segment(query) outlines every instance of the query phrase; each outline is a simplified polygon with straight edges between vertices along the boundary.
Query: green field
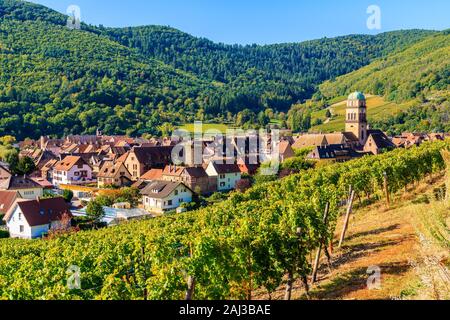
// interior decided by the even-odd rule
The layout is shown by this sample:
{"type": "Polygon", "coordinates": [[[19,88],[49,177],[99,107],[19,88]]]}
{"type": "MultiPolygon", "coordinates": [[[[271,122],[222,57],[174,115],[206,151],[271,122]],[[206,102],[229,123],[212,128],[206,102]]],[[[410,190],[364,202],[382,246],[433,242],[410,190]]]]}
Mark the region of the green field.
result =
{"type": "MultiPolygon", "coordinates": [[[[346,100],[334,104],[330,107],[333,117],[326,123],[326,109],[318,111],[312,113],[312,119],[313,123],[316,119],[320,119],[325,122],[320,125],[312,127],[310,131],[313,132],[337,132],[345,130],[345,122],[346,100]]],[[[387,102],[382,97],[376,96],[367,96],[368,120],[381,120],[394,115],[411,107],[414,101],[401,104],[397,104],[393,102],[387,102]]]]}
{"type": "MultiPolygon", "coordinates": [[[[220,124],[212,123],[206,124],[208,123],[203,123],[202,125],[202,129],[203,133],[207,133],[205,132],[212,130],[217,130],[221,132],[222,133],[226,133],[227,129],[233,129],[233,128],[225,124],[220,124]]],[[[186,124],[178,128],[179,129],[185,130],[191,133],[194,133],[194,124],[192,123],[190,124],[186,124]]]]}

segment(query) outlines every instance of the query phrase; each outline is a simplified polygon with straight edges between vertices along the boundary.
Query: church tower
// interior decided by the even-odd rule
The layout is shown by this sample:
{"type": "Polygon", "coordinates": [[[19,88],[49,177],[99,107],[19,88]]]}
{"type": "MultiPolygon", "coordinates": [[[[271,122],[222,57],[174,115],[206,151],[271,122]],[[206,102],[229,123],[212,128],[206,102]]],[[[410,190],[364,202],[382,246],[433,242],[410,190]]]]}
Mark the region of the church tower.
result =
{"type": "Polygon", "coordinates": [[[346,127],[345,131],[353,133],[358,139],[361,146],[364,145],[368,137],[367,108],[366,103],[366,99],[363,93],[359,92],[354,92],[348,97],[346,113],[346,127]]]}

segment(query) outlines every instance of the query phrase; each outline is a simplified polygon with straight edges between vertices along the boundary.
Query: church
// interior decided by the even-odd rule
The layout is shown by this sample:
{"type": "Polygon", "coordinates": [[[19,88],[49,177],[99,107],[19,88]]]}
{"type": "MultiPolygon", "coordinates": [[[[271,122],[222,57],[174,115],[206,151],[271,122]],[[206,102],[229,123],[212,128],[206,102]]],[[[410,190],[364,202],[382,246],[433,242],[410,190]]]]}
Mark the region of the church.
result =
{"type": "Polygon", "coordinates": [[[367,103],[365,95],[361,92],[355,92],[350,94],[347,100],[346,118],[345,127],[346,132],[354,135],[358,141],[358,148],[366,153],[371,153],[375,155],[380,153],[386,149],[392,149],[396,147],[387,136],[380,130],[369,129],[367,118],[367,103]]]}
{"type": "Polygon", "coordinates": [[[298,149],[310,147],[314,147],[308,158],[319,160],[326,160],[345,161],[368,154],[378,155],[385,150],[389,150],[396,147],[387,136],[380,130],[370,129],[367,118],[367,101],[365,95],[361,92],[354,92],[348,96],[345,120],[345,131],[343,132],[324,134],[308,134],[298,137],[292,147],[298,149]]]}

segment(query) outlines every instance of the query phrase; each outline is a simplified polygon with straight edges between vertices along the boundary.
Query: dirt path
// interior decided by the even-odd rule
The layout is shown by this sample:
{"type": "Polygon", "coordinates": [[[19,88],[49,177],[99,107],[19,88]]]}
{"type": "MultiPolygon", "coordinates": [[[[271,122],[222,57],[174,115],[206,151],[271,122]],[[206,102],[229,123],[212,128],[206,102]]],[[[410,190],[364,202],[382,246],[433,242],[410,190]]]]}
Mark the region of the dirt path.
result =
{"type": "Polygon", "coordinates": [[[311,295],[313,299],[392,299],[402,296],[403,284],[409,284],[416,276],[410,261],[417,258],[417,253],[414,249],[418,244],[418,239],[413,227],[401,212],[392,210],[385,211],[381,207],[379,210],[369,211],[358,215],[352,219],[349,233],[343,247],[335,252],[334,263],[335,268],[331,274],[327,274],[327,270],[322,268],[320,282],[312,290],[311,295]],[[368,279],[376,270],[380,271],[381,281],[379,289],[370,290],[367,283],[368,279]]]}
{"type": "MultiPolygon", "coordinates": [[[[397,206],[387,211],[383,204],[374,205],[368,208],[359,210],[352,216],[345,243],[341,249],[334,248],[333,257],[333,271],[329,273],[326,263],[322,262],[317,283],[310,288],[310,299],[343,299],[347,300],[388,299],[407,299],[417,295],[416,289],[420,284],[420,279],[415,270],[415,262],[420,260],[421,250],[421,243],[413,222],[411,200],[415,199],[432,189],[429,184],[423,184],[395,201],[397,206]],[[380,273],[380,288],[368,289],[368,279],[378,269],[380,273]]],[[[293,299],[306,299],[305,292],[299,281],[294,287],[293,299]]],[[[272,295],[272,299],[283,299],[284,293],[284,288],[280,288],[277,292],[272,295]]],[[[343,228],[341,220],[337,227],[339,231],[343,228]]],[[[338,242],[337,234],[334,243],[338,242]]]]}

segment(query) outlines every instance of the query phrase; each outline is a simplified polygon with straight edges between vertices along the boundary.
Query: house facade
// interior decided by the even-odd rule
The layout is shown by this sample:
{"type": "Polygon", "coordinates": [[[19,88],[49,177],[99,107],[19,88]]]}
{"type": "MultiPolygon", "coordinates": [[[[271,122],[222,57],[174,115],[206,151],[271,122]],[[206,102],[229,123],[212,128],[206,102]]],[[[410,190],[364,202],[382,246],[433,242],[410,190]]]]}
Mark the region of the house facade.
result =
{"type": "Polygon", "coordinates": [[[60,161],[54,166],[53,173],[53,183],[56,187],[62,184],[71,185],[81,185],[93,182],[92,169],[90,165],[80,156],[68,156],[60,161]]]}
{"type": "Polygon", "coordinates": [[[34,181],[30,178],[26,176],[12,176],[7,179],[0,180],[0,190],[14,191],[18,193],[21,198],[26,199],[35,199],[43,196],[44,189],[41,185],[34,181]]]}
{"type": "Polygon", "coordinates": [[[71,217],[70,209],[63,198],[53,198],[49,199],[28,200],[19,199],[14,203],[6,214],[4,220],[5,221],[11,237],[13,238],[32,239],[40,238],[47,234],[51,229],[60,227],[62,218],[66,214],[71,217]]]}
{"type": "Polygon", "coordinates": [[[126,167],[130,173],[133,181],[136,181],[141,178],[141,176],[147,172],[152,169],[163,169],[167,165],[171,164],[171,158],[173,147],[171,146],[160,146],[156,147],[135,147],[128,153],[124,162],[126,167]]]}
{"type": "Polygon", "coordinates": [[[364,146],[364,150],[365,152],[369,152],[375,155],[377,155],[381,153],[386,150],[391,150],[397,147],[395,145],[382,131],[378,130],[368,130],[368,138],[364,146]]]}
{"type": "Polygon", "coordinates": [[[181,182],[159,181],[153,181],[146,186],[141,192],[143,200],[144,209],[152,213],[156,213],[161,214],[165,212],[175,210],[180,207],[184,203],[188,203],[192,202],[194,192],[181,182]]]}
{"type": "Polygon", "coordinates": [[[284,140],[280,142],[279,146],[280,162],[284,162],[286,160],[290,158],[295,157],[295,153],[289,141],[285,140],[284,140]]]}
{"type": "Polygon", "coordinates": [[[122,162],[118,162],[114,163],[113,161],[108,161],[103,164],[97,176],[97,183],[99,188],[102,188],[106,186],[115,186],[119,187],[126,186],[130,186],[132,183],[132,178],[130,173],[122,162]]]}
{"type": "Polygon", "coordinates": [[[162,174],[162,180],[167,181],[177,182],[181,182],[198,194],[209,194],[214,193],[217,189],[216,179],[209,177],[204,168],[200,167],[183,167],[168,165],[164,170],[162,174]]]}
{"type": "Polygon", "coordinates": [[[210,162],[206,168],[206,172],[209,177],[216,179],[217,183],[217,190],[223,192],[229,191],[235,189],[237,182],[241,180],[242,176],[241,171],[238,165],[234,164],[221,164],[214,162],[210,162]]]}

